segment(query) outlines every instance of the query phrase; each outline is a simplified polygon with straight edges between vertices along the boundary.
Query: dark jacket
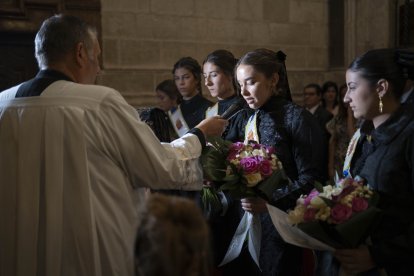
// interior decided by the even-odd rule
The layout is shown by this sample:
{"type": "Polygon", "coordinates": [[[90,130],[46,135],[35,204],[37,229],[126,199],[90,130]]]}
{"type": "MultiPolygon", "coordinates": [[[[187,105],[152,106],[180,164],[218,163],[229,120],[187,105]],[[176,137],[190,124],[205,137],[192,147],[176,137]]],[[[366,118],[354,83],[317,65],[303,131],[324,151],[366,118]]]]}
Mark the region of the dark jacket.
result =
{"type": "Polygon", "coordinates": [[[184,118],[189,128],[190,129],[194,127],[205,118],[205,113],[208,107],[210,107],[213,103],[205,98],[199,93],[192,98],[188,100],[183,100],[180,104],[180,108],[182,112],[184,118]]]}
{"type": "Polygon", "coordinates": [[[143,110],[140,114],[140,119],[144,122],[150,126],[154,133],[161,142],[166,142],[168,143],[179,137],[175,132],[175,131],[169,118],[167,113],[162,110],[158,108],[152,108],[143,110]]]}
{"type": "MultiPolygon", "coordinates": [[[[297,198],[302,194],[308,193],[313,187],[314,180],[320,180],[323,168],[327,164],[322,164],[323,157],[321,155],[325,147],[325,141],[314,117],[301,107],[278,96],[272,96],[258,111],[257,124],[259,135],[260,143],[275,147],[277,156],[281,161],[288,176],[294,182],[291,186],[281,189],[275,190],[270,203],[284,210],[294,207],[297,198]]],[[[250,275],[300,275],[300,261],[303,253],[300,248],[289,245],[284,242],[275,229],[268,213],[262,213],[261,217],[262,227],[262,237],[260,257],[260,263],[262,270],[250,275]]],[[[244,118],[233,123],[240,125],[236,128],[239,133],[232,133],[232,137],[238,136],[241,142],[244,138],[244,131],[248,116],[241,114],[239,115],[244,118]]],[[[226,271],[237,269],[241,276],[248,274],[243,274],[251,265],[252,260],[246,259],[242,262],[238,262],[238,267],[234,266],[226,271]]],[[[244,213],[238,200],[237,203],[239,220],[244,213]]],[[[233,234],[238,225],[233,225],[233,234]]],[[[231,273],[223,275],[237,275],[231,273]]],[[[232,267],[232,262],[227,265],[232,267]]]]}
{"type": "Polygon", "coordinates": [[[327,131],[326,124],[333,118],[333,114],[328,111],[321,105],[318,106],[318,107],[313,114],[313,115],[317,120],[321,128],[327,136],[329,139],[329,132],[327,131]]]}
{"type": "Polygon", "coordinates": [[[414,160],[414,112],[410,105],[402,107],[385,122],[372,132],[372,140],[375,149],[367,158],[359,175],[368,181],[366,182],[380,193],[379,207],[384,212],[381,222],[373,231],[371,237],[373,244],[370,248],[370,252],[376,264],[380,267],[385,269],[388,275],[412,275],[412,262],[414,258],[414,174],[413,166],[414,160]]]}

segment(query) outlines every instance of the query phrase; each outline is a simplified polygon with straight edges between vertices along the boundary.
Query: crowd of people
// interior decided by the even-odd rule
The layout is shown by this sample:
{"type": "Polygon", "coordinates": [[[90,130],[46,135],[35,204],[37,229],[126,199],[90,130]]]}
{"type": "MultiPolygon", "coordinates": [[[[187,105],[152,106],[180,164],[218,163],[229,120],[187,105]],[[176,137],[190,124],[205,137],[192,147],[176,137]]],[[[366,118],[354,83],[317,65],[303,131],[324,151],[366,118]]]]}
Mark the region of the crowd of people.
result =
{"type": "Polygon", "coordinates": [[[292,101],[284,53],[263,48],[250,51],[238,58],[226,50],[217,50],[207,54],[201,65],[193,57],[182,57],[173,66],[171,78],[160,82],[155,89],[159,105],[138,114],[115,89],[94,85],[99,69],[100,46],[95,28],[74,16],[56,15],[44,21],[35,38],[35,53],[40,70],[36,77],[0,93],[0,212],[3,222],[0,228],[0,275],[146,275],[220,276],[237,275],[269,276],[284,275],[339,275],[340,271],[354,275],[411,275],[410,261],[414,256],[414,216],[411,211],[414,203],[414,108],[414,52],[401,49],[375,49],[355,58],[346,70],[344,86],[328,80],[322,86],[312,82],[303,87],[303,107],[292,101]],[[301,195],[311,192],[315,182],[324,183],[334,181],[335,177],[359,176],[380,195],[379,207],[383,214],[378,225],[370,234],[369,241],[357,248],[338,249],[334,253],[313,251],[286,243],[278,233],[267,211],[267,203],[286,211],[292,209],[301,195]],[[218,136],[233,142],[253,141],[274,148],[291,184],[273,190],[269,199],[256,197],[234,198],[227,192],[219,192],[221,208],[218,212],[206,212],[200,201],[200,191],[203,185],[215,185],[204,180],[199,159],[209,136],[218,136]],[[261,233],[258,261],[253,258],[248,248],[248,238],[242,240],[239,250],[233,256],[232,240],[246,212],[258,218],[261,233]],[[241,102],[242,106],[238,112],[226,120],[220,116],[231,106],[241,102]],[[210,94],[212,101],[202,95],[202,81],[210,94]]]}

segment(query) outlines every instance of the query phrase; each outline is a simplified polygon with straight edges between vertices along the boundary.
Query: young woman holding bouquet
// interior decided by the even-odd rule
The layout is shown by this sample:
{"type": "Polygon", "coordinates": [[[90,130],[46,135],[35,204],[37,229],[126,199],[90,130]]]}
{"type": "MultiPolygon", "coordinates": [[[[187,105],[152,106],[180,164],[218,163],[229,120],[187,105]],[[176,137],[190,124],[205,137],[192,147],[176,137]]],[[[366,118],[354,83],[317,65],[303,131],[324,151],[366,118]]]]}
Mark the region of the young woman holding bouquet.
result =
{"type": "MultiPolygon", "coordinates": [[[[249,114],[248,120],[238,120],[236,128],[239,141],[248,140],[254,140],[262,144],[275,147],[277,156],[292,183],[284,188],[274,190],[272,198],[267,202],[284,210],[294,207],[297,199],[301,194],[309,192],[313,187],[314,181],[322,181],[321,176],[326,164],[324,149],[326,142],[315,118],[308,112],[301,107],[291,102],[286,70],[284,66],[285,55],[281,52],[276,53],[266,49],[259,49],[247,53],[239,61],[236,67],[236,77],[241,89],[241,94],[253,112],[249,114]]],[[[260,216],[261,226],[261,237],[259,261],[261,272],[244,246],[239,256],[224,266],[224,275],[312,275],[313,271],[306,272],[302,262],[303,253],[302,249],[285,243],[277,232],[267,212],[266,201],[258,198],[244,198],[238,202],[240,209],[240,218],[246,211],[260,216]]],[[[246,113],[238,115],[244,117],[246,113]]]]}
{"type": "Polygon", "coordinates": [[[351,140],[345,164],[345,173],[354,176],[360,175],[366,182],[370,186],[380,194],[380,200],[378,206],[382,211],[383,215],[379,223],[370,233],[370,243],[355,249],[349,249],[337,250],[334,255],[340,262],[343,269],[352,274],[362,273],[362,275],[382,275],[381,270],[385,271],[387,275],[412,275],[412,262],[414,258],[414,205],[414,111],[410,105],[401,105],[400,98],[403,93],[406,82],[414,79],[414,52],[404,50],[388,49],[378,49],[369,51],[354,60],[349,67],[346,73],[346,80],[348,87],[344,100],[352,109],[355,119],[365,119],[364,123],[351,140]]]}

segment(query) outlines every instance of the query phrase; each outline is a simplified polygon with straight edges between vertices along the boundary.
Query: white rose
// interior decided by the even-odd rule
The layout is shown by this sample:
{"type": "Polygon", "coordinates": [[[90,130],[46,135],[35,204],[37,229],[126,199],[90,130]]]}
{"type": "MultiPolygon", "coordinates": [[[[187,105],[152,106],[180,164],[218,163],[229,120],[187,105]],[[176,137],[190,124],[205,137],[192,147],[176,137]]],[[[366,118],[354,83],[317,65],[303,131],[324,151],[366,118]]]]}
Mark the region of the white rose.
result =
{"type": "Polygon", "coordinates": [[[315,196],[317,197],[312,198],[310,202],[310,205],[315,208],[319,209],[326,205],[324,201],[318,196],[315,196]]]}

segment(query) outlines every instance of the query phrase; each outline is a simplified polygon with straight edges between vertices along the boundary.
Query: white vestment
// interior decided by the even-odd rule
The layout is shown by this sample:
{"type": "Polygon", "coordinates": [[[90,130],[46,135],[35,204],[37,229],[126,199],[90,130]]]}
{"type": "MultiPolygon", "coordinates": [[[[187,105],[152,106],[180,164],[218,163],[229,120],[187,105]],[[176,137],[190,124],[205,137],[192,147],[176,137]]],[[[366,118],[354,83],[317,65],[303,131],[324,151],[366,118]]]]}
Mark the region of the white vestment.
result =
{"type": "Polygon", "coordinates": [[[93,85],[84,85],[66,81],[55,81],[40,96],[20,98],[14,98],[17,86],[0,94],[0,276],[48,276],[69,275],[74,276],[133,275],[133,252],[137,223],[137,206],[139,202],[139,187],[197,190],[202,188],[202,172],[198,161],[201,151],[201,144],[195,135],[189,134],[168,144],[161,144],[148,126],[139,120],[135,109],[127,104],[118,92],[110,88],[93,85]]]}

